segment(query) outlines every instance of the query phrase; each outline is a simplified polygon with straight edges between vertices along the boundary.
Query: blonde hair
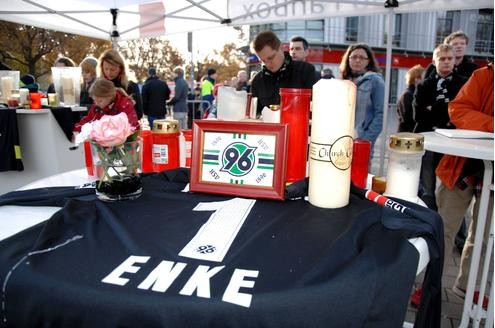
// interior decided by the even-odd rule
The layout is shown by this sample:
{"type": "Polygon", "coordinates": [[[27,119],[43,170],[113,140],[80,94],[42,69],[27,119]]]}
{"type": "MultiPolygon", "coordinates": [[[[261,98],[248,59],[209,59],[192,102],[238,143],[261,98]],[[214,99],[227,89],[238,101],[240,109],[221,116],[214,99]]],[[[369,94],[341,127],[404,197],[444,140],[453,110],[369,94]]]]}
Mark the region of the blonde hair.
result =
{"type": "Polygon", "coordinates": [[[85,58],[84,58],[82,62],[78,65],[81,67],[82,72],[87,72],[94,76],[96,76],[96,68],[98,64],[98,60],[95,57],[89,56],[85,58]]]}
{"type": "Polygon", "coordinates": [[[443,42],[445,44],[450,44],[451,41],[456,38],[463,38],[466,42],[466,46],[469,42],[469,39],[466,33],[461,30],[459,30],[452,33],[445,38],[443,42]]]}
{"type": "Polygon", "coordinates": [[[99,69],[98,69],[100,77],[105,77],[103,70],[103,63],[106,62],[110,63],[112,65],[120,67],[120,73],[118,78],[122,87],[127,89],[128,84],[128,80],[126,72],[126,65],[124,60],[118,51],[113,49],[109,49],[102,53],[99,59],[99,69]]]}
{"type": "Polygon", "coordinates": [[[407,85],[411,85],[415,84],[415,80],[418,78],[422,78],[422,76],[425,70],[420,64],[414,66],[408,70],[405,76],[406,83],[407,85]]]}
{"type": "Polygon", "coordinates": [[[433,58],[436,58],[437,54],[440,53],[452,52],[453,53],[454,51],[452,46],[447,44],[440,44],[434,49],[433,54],[433,58]]]}

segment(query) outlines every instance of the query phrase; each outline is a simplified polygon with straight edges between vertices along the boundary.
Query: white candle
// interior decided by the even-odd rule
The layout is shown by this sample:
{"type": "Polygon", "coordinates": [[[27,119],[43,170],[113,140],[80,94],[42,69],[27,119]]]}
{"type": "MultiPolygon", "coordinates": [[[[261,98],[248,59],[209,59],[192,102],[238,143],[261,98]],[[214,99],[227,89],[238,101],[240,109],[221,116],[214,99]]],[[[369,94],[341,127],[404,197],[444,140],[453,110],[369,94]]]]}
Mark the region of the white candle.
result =
{"type": "Polygon", "coordinates": [[[265,106],[262,111],[262,115],[261,117],[263,122],[270,123],[280,123],[281,112],[279,107],[277,110],[273,110],[265,106]]]}
{"type": "Polygon", "coordinates": [[[405,133],[397,133],[389,136],[389,157],[387,173],[387,183],[384,195],[395,197],[418,203],[418,189],[421,166],[421,161],[424,154],[424,138],[421,134],[405,133]]]}
{"type": "Polygon", "coordinates": [[[309,188],[308,192],[309,202],[316,206],[326,208],[339,208],[347,205],[349,201],[350,185],[350,168],[352,157],[352,150],[356,91],[356,87],[352,82],[334,79],[320,79],[313,87],[311,140],[309,159],[309,188]]]}
{"type": "Polygon", "coordinates": [[[61,81],[63,92],[64,105],[66,106],[71,105],[76,105],[75,100],[75,92],[74,81],[72,77],[73,76],[61,76],[61,81]]]}
{"type": "Polygon", "coordinates": [[[11,76],[3,76],[5,77],[1,77],[1,85],[2,97],[5,101],[5,103],[10,96],[11,96],[11,92],[13,88],[13,80],[11,76]]]}
{"type": "Polygon", "coordinates": [[[29,90],[25,88],[21,88],[19,89],[20,95],[20,104],[21,106],[25,105],[29,103],[28,97],[29,93],[29,90]]]}

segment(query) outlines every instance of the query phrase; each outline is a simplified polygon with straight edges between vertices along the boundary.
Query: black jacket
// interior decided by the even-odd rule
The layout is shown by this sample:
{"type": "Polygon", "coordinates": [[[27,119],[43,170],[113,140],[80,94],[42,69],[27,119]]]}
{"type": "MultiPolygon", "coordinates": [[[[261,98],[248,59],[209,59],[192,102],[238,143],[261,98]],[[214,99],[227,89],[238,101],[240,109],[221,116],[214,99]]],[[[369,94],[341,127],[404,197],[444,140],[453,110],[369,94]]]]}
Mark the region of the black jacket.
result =
{"type": "Polygon", "coordinates": [[[21,153],[18,124],[16,110],[14,109],[1,109],[0,114],[0,172],[12,170],[13,171],[22,171],[24,170],[21,153]]]}
{"type": "Polygon", "coordinates": [[[141,119],[143,115],[143,108],[142,103],[141,96],[138,85],[134,82],[130,81],[129,80],[127,88],[124,88],[121,83],[118,79],[111,80],[117,88],[118,87],[123,88],[126,92],[134,101],[135,102],[134,107],[135,108],[138,119],[141,119]]]}
{"type": "Polygon", "coordinates": [[[279,88],[293,88],[312,89],[313,85],[317,82],[315,74],[314,66],[306,62],[298,61],[293,61],[289,54],[285,52],[285,60],[280,70],[274,73],[265,68],[256,75],[253,80],[251,86],[251,90],[252,96],[258,98],[257,113],[260,114],[263,107],[271,105],[280,104],[280,99],[279,88]]]}
{"type": "Polygon", "coordinates": [[[453,100],[462,86],[466,82],[466,78],[453,72],[444,80],[446,92],[442,92],[443,88],[439,88],[438,85],[440,78],[437,74],[431,75],[420,83],[418,85],[414,94],[413,107],[413,112],[415,124],[414,133],[432,131],[436,128],[454,128],[453,124],[451,124],[448,112],[448,102],[453,100]]]}
{"type": "Polygon", "coordinates": [[[81,84],[80,101],[80,106],[84,106],[88,108],[89,109],[93,103],[93,99],[90,96],[90,95],[89,91],[93,83],[95,82],[96,78],[88,84],[87,85],[84,83],[81,84]]]}
{"type": "Polygon", "coordinates": [[[171,92],[167,84],[156,76],[152,76],[147,79],[144,84],[142,90],[142,94],[143,106],[144,114],[154,116],[164,116],[166,113],[166,102],[170,97],[171,92]]]}
{"type": "Polygon", "coordinates": [[[414,94],[416,88],[414,84],[408,86],[407,90],[401,95],[397,103],[397,111],[399,123],[398,132],[413,132],[415,124],[413,117],[413,108],[412,106],[414,94]]]}

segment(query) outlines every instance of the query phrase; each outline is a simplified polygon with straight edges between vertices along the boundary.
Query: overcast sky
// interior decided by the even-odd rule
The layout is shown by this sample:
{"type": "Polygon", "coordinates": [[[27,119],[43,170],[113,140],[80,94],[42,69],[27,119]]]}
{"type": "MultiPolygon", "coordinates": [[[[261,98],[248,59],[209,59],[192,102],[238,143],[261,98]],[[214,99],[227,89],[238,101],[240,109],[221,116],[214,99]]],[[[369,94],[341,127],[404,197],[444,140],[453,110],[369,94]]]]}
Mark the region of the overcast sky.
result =
{"type": "MultiPolygon", "coordinates": [[[[246,44],[247,40],[239,40],[238,36],[240,34],[231,27],[221,27],[217,28],[207,29],[193,32],[193,52],[195,58],[199,54],[199,58],[193,59],[203,59],[207,54],[212,54],[215,49],[219,50],[223,49],[223,46],[228,43],[234,43],[239,46],[242,46],[246,44]]],[[[166,38],[170,40],[172,46],[178,49],[182,53],[185,58],[190,59],[187,49],[187,33],[181,33],[179,34],[166,36],[166,38]]]]}

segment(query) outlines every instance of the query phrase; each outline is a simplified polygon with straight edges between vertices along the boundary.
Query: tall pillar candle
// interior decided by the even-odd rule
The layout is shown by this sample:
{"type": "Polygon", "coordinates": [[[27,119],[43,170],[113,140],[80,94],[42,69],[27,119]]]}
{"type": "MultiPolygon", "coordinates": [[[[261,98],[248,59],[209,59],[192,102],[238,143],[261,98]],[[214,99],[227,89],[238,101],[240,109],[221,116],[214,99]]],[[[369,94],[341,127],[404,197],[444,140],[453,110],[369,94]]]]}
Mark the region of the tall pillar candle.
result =
{"type": "Polygon", "coordinates": [[[65,106],[76,105],[75,94],[74,80],[72,76],[62,76],[61,78],[61,82],[63,91],[63,95],[64,103],[65,106]]]}
{"type": "Polygon", "coordinates": [[[349,203],[350,185],[350,168],[352,157],[352,152],[356,91],[356,87],[352,82],[333,79],[320,79],[313,87],[313,96],[310,153],[309,158],[309,188],[308,192],[309,202],[313,205],[324,208],[337,208],[345,206],[349,203]]]}
{"type": "Polygon", "coordinates": [[[1,85],[2,97],[4,100],[4,102],[7,102],[8,98],[12,95],[11,94],[13,87],[13,78],[10,76],[4,76],[2,77],[1,78],[1,85]]]}

